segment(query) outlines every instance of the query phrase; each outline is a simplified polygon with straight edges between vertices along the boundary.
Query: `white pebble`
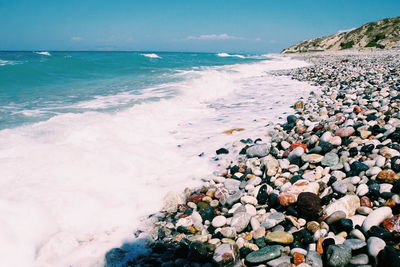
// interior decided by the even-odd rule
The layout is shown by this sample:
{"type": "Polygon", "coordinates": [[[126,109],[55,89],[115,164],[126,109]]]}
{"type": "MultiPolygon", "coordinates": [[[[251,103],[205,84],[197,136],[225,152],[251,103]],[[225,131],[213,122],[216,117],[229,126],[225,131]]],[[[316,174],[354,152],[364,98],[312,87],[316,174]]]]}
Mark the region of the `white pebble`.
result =
{"type": "Polygon", "coordinates": [[[390,207],[381,207],[371,212],[364,221],[362,225],[363,230],[366,232],[373,226],[377,226],[381,224],[385,219],[392,217],[392,211],[390,207]]]}
{"type": "Polygon", "coordinates": [[[221,216],[216,216],[212,221],[212,226],[216,228],[221,227],[225,225],[227,221],[226,217],[219,215],[221,216]]]}

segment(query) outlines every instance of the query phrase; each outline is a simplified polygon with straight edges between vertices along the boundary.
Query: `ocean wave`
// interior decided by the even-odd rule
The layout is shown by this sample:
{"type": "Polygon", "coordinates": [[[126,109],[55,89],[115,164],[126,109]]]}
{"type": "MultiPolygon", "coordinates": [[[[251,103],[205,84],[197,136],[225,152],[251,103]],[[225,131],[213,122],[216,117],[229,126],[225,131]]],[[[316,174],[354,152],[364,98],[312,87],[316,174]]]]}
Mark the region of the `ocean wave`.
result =
{"type": "Polygon", "coordinates": [[[143,56],[150,58],[161,58],[161,57],[154,53],[150,53],[148,54],[140,54],[143,56]]]}
{"type": "Polygon", "coordinates": [[[26,110],[22,110],[13,112],[13,114],[19,114],[28,117],[37,117],[44,116],[42,115],[49,113],[46,111],[40,110],[28,109],[24,109],[26,110]]]}
{"type": "Polygon", "coordinates": [[[13,65],[17,63],[18,62],[6,60],[1,60],[0,58],[0,66],[11,65],[13,65]]]}
{"type": "Polygon", "coordinates": [[[219,57],[235,57],[244,59],[245,57],[245,56],[237,54],[220,53],[219,53],[216,55],[219,57]]]}
{"type": "Polygon", "coordinates": [[[142,90],[143,94],[138,94],[136,90],[119,93],[114,95],[96,96],[91,100],[83,101],[69,106],[65,106],[64,108],[71,109],[79,109],[98,110],[107,109],[115,107],[122,106],[129,104],[132,102],[136,103],[140,103],[144,102],[149,99],[159,99],[167,97],[174,92],[170,89],[177,85],[172,83],[170,84],[165,84],[155,87],[151,87],[142,90]]]}
{"type": "Polygon", "coordinates": [[[40,55],[52,56],[51,55],[49,52],[46,51],[43,51],[39,52],[33,52],[40,55]]]}
{"type": "MultiPolygon", "coordinates": [[[[256,138],[261,131],[251,131],[257,127],[265,132],[265,123],[254,121],[255,114],[269,115],[264,121],[272,119],[275,113],[278,118],[283,112],[274,110],[282,106],[288,107],[305,90],[311,90],[307,82],[301,89],[298,82],[285,77],[271,78],[265,76],[265,71],[283,68],[304,66],[305,64],[284,57],[281,61],[264,61],[256,63],[203,68],[199,71],[186,71],[187,79],[178,83],[181,94],[173,98],[146,102],[114,113],[92,112],[60,114],[40,123],[0,131],[0,186],[3,190],[0,199],[0,214],[7,214],[1,222],[0,235],[13,238],[0,239],[0,266],[95,266],[100,265],[106,251],[121,244],[140,223],[140,218],[158,210],[163,196],[169,191],[180,192],[183,187],[200,185],[200,180],[194,177],[206,177],[214,170],[206,158],[215,155],[215,148],[222,144],[229,143],[241,138],[256,138]],[[248,130],[231,135],[221,134],[225,129],[240,126],[248,130]],[[32,220],[28,226],[23,224],[26,214],[32,214],[32,220]],[[196,157],[203,151],[206,157],[196,157]],[[222,107],[216,110],[210,104],[222,107]]],[[[98,107],[98,103],[119,103],[130,95],[119,94],[112,99],[99,97],[86,105],[98,107]]],[[[169,88],[156,88],[161,91],[169,88]]]]}

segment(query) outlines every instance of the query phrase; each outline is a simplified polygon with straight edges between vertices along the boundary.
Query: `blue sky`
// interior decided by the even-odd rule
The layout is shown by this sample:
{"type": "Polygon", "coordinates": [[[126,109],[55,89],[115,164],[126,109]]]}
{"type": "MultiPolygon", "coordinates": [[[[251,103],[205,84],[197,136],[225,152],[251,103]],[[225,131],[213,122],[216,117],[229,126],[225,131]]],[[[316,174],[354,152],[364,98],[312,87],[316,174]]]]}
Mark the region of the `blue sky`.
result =
{"type": "Polygon", "coordinates": [[[371,21],[400,15],[400,0],[394,0],[325,0],[321,1],[309,0],[287,0],[283,1],[253,0],[92,0],[0,0],[0,50],[131,50],[154,51],[255,52],[276,52],[298,41],[334,33],[340,30],[356,27],[371,21]]]}

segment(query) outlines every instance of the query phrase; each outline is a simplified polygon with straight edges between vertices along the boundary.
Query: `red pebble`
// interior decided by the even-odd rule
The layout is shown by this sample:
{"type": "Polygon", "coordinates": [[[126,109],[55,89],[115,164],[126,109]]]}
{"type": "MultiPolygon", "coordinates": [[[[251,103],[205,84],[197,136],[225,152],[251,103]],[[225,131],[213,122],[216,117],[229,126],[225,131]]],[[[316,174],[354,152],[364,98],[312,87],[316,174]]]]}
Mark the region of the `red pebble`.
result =
{"type": "Polygon", "coordinates": [[[396,215],[391,218],[387,219],[383,221],[383,226],[388,230],[392,232],[399,233],[400,231],[400,215],[396,215]]]}
{"type": "Polygon", "coordinates": [[[316,125],[318,126],[314,127],[313,132],[318,132],[316,131],[321,130],[325,127],[322,125],[316,125]]]}
{"type": "Polygon", "coordinates": [[[366,196],[362,196],[364,197],[361,197],[360,201],[360,205],[363,206],[371,208],[372,207],[371,200],[366,196]]]}
{"type": "Polygon", "coordinates": [[[201,201],[206,195],[202,193],[196,193],[192,195],[187,199],[188,202],[192,202],[197,203],[201,201]]]}
{"type": "Polygon", "coordinates": [[[303,254],[296,252],[294,252],[293,257],[294,258],[293,262],[296,266],[305,262],[305,256],[303,254]]]}
{"type": "Polygon", "coordinates": [[[361,107],[357,106],[356,105],[353,109],[353,112],[356,114],[358,114],[362,112],[363,110],[361,107]]]}
{"type": "Polygon", "coordinates": [[[307,149],[307,145],[305,144],[299,143],[295,143],[291,145],[291,149],[293,150],[298,147],[302,147],[304,150],[305,152],[307,149]]]}

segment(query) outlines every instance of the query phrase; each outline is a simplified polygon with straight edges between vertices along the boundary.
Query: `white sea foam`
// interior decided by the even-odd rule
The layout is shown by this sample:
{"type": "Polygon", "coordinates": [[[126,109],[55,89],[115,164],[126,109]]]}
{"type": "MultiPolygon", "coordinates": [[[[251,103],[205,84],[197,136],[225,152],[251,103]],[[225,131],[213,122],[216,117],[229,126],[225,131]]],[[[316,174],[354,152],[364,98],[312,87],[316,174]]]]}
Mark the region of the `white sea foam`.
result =
{"type": "Polygon", "coordinates": [[[114,95],[96,96],[91,100],[79,102],[73,105],[65,106],[65,108],[70,109],[104,109],[116,107],[134,102],[136,103],[145,101],[149,99],[158,99],[163,98],[170,95],[172,92],[168,89],[175,86],[180,86],[174,83],[168,83],[170,84],[165,84],[140,90],[140,91],[137,90],[122,92],[114,95]],[[142,94],[138,94],[139,91],[142,94]]]}
{"type": "Polygon", "coordinates": [[[27,117],[39,117],[47,113],[48,113],[48,111],[36,109],[26,109],[22,110],[13,112],[13,114],[19,114],[23,115],[27,117]]]}
{"type": "Polygon", "coordinates": [[[33,52],[40,55],[51,56],[51,54],[49,52],[45,51],[41,51],[37,52],[33,52]]]}
{"type": "Polygon", "coordinates": [[[218,52],[217,56],[222,57],[234,57],[241,58],[245,58],[245,56],[237,54],[220,53],[219,53],[218,52]]]}
{"type": "Polygon", "coordinates": [[[5,60],[0,60],[0,66],[6,65],[9,64],[9,61],[5,60]]]}
{"type": "Polygon", "coordinates": [[[265,132],[267,121],[276,121],[279,115],[298,97],[310,90],[310,86],[284,77],[272,77],[265,72],[270,70],[304,66],[304,62],[284,58],[270,61],[221,67],[209,67],[183,73],[187,79],[178,85],[179,96],[155,102],[143,103],[113,114],[94,112],[58,115],[47,121],[28,126],[0,131],[0,243],[0,266],[80,267],[87,266],[103,266],[104,253],[111,248],[120,245],[129,238],[142,217],[158,210],[163,196],[169,191],[181,191],[186,186],[200,185],[200,179],[208,176],[214,168],[209,159],[218,147],[243,137],[258,137],[265,132]],[[221,132],[234,127],[244,127],[245,131],[226,136],[221,132]],[[203,151],[206,157],[197,157],[203,151]]]}
{"type": "Polygon", "coordinates": [[[144,56],[150,58],[161,58],[161,57],[154,53],[150,53],[148,54],[141,54],[144,56]]]}
{"type": "Polygon", "coordinates": [[[1,60],[0,58],[0,66],[11,65],[17,64],[17,63],[16,61],[6,60],[1,60]]]}

